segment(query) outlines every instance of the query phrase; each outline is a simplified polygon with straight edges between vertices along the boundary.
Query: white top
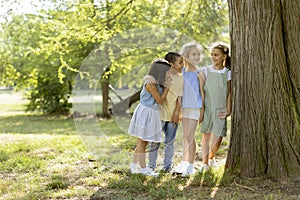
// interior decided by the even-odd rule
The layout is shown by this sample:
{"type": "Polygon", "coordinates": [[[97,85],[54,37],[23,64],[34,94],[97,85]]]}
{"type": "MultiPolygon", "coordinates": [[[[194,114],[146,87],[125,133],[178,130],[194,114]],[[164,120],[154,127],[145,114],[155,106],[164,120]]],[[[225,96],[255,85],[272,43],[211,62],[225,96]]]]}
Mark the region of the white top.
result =
{"type": "MultiPolygon", "coordinates": [[[[221,74],[225,73],[225,72],[227,68],[225,66],[223,69],[219,70],[214,69],[213,66],[208,66],[204,67],[200,70],[204,73],[205,77],[207,77],[207,72],[208,68],[209,68],[211,72],[215,73],[219,73],[221,74]]],[[[231,70],[229,70],[227,76],[227,81],[231,80],[231,70]]]]}

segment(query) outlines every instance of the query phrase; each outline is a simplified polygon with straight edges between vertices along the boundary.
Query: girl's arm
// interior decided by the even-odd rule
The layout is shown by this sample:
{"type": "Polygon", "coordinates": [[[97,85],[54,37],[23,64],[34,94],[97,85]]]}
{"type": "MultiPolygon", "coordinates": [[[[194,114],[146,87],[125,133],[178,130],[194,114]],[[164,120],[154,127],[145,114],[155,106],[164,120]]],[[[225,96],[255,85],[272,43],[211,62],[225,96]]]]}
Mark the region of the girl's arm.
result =
{"type": "Polygon", "coordinates": [[[204,89],[205,79],[206,79],[203,71],[201,71],[200,73],[199,71],[198,77],[200,86],[199,89],[200,87],[200,92],[202,99],[202,108],[206,107],[205,106],[205,99],[204,101],[205,97],[204,89]]]}
{"type": "Polygon", "coordinates": [[[162,104],[166,98],[172,80],[171,77],[171,72],[169,69],[166,73],[165,78],[164,90],[161,96],[156,86],[154,83],[147,83],[146,88],[148,92],[150,92],[153,97],[158,104],[162,104]]]}
{"type": "Polygon", "coordinates": [[[175,124],[178,124],[180,116],[178,115],[180,115],[181,103],[181,97],[178,97],[176,101],[176,106],[171,119],[171,122],[175,124]]]}
{"type": "Polygon", "coordinates": [[[231,114],[232,106],[232,99],[231,84],[231,80],[229,80],[228,82],[227,80],[227,84],[228,92],[226,106],[226,116],[229,116],[231,114]]]}
{"type": "Polygon", "coordinates": [[[166,98],[167,94],[169,90],[169,88],[165,87],[163,92],[161,96],[160,93],[159,93],[157,88],[155,84],[151,83],[147,83],[146,88],[148,92],[150,92],[153,97],[158,104],[162,104],[166,98]]]}
{"type": "Polygon", "coordinates": [[[199,124],[202,123],[204,117],[205,103],[205,97],[204,88],[205,80],[205,76],[203,71],[199,72],[198,76],[200,87],[200,92],[202,99],[202,106],[200,114],[199,123],[199,124]]]}

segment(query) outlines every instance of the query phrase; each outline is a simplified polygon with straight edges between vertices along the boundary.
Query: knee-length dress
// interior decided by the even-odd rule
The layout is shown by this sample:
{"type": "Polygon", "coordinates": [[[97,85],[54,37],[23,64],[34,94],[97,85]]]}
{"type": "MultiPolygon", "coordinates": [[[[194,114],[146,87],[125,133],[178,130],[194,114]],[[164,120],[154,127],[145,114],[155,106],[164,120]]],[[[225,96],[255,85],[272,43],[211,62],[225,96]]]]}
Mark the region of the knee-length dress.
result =
{"type": "Polygon", "coordinates": [[[227,81],[231,79],[230,72],[229,68],[225,68],[223,73],[218,72],[210,66],[205,69],[207,73],[206,74],[206,78],[204,86],[205,100],[204,98],[205,104],[204,119],[203,119],[201,131],[203,133],[212,133],[218,136],[222,137],[226,136],[227,128],[227,123],[226,118],[221,118],[218,116],[220,112],[226,112],[227,99],[228,91],[227,85],[227,81]]]}
{"type": "MultiPolygon", "coordinates": [[[[146,90],[146,87],[147,81],[143,86],[140,96],[140,102],[135,109],[129,126],[128,133],[133,136],[137,137],[145,141],[152,142],[162,142],[162,125],[160,115],[159,104],[157,104],[151,93],[146,90]]],[[[160,85],[156,85],[160,94],[162,93],[163,89],[160,85]]]]}

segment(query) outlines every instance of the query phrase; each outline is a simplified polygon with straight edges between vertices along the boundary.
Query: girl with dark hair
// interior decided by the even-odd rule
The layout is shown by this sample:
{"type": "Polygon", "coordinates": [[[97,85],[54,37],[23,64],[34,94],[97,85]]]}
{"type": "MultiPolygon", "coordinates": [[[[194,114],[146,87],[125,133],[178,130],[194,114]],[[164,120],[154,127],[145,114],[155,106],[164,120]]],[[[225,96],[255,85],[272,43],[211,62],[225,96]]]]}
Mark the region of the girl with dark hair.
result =
{"type": "Polygon", "coordinates": [[[222,138],[226,136],[227,128],[227,123],[226,119],[231,113],[231,78],[230,61],[229,50],[228,46],[222,43],[217,43],[212,46],[211,51],[211,58],[213,65],[207,67],[203,67],[200,75],[200,86],[202,98],[202,112],[204,112],[204,117],[202,123],[201,132],[203,133],[202,140],[202,159],[203,164],[200,171],[207,168],[216,166],[215,156],[220,147],[222,140],[222,138]]]}
{"type": "MultiPolygon", "coordinates": [[[[165,59],[170,63],[171,67],[170,72],[169,70],[171,80],[169,91],[166,98],[164,102],[160,107],[160,113],[162,125],[162,130],[164,133],[164,164],[163,171],[166,173],[170,172],[172,168],[173,159],[174,155],[174,143],[178,126],[179,120],[179,116],[181,108],[181,99],[183,91],[183,78],[181,73],[183,66],[183,57],[179,54],[175,52],[170,52],[166,54],[165,59]]],[[[156,163],[158,155],[158,150],[160,146],[160,143],[152,142],[150,145],[149,158],[149,162],[148,166],[154,170],[156,167],[156,163]]]]}
{"type": "Polygon", "coordinates": [[[147,80],[144,82],[142,90],[140,94],[140,102],[137,106],[132,117],[129,128],[128,132],[129,134],[138,138],[137,145],[134,153],[133,160],[130,166],[131,173],[139,173],[150,176],[158,176],[158,173],[155,173],[150,167],[146,167],[145,152],[148,142],[162,142],[162,130],[159,106],[163,103],[166,98],[169,88],[168,84],[169,80],[168,75],[166,78],[166,73],[170,68],[170,64],[162,59],[160,59],[153,62],[148,75],[150,75],[155,78],[156,83],[151,83],[147,80]]]}

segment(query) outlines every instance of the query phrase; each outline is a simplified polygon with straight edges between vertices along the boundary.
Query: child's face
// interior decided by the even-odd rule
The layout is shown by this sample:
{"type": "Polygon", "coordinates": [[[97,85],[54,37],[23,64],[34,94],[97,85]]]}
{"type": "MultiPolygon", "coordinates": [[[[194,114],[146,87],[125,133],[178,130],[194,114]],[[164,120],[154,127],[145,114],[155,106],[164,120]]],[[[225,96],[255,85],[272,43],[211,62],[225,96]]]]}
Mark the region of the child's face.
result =
{"type": "Polygon", "coordinates": [[[224,60],[226,59],[226,55],[222,53],[223,52],[219,49],[216,48],[212,49],[211,54],[211,59],[213,64],[217,66],[222,65],[223,65],[224,60]]]}
{"type": "Polygon", "coordinates": [[[175,70],[180,73],[182,71],[183,65],[183,57],[181,56],[179,57],[177,57],[176,61],[173,63],[171,63],[171,67],[175,70]]]}
{"type": "Polygon", "coordinates": [[[200,62],[201,57],[201,53],[199,49],[195,48],[191,48],[189,51],[187,58],[192,64],[197,66],[200,62]]]}

